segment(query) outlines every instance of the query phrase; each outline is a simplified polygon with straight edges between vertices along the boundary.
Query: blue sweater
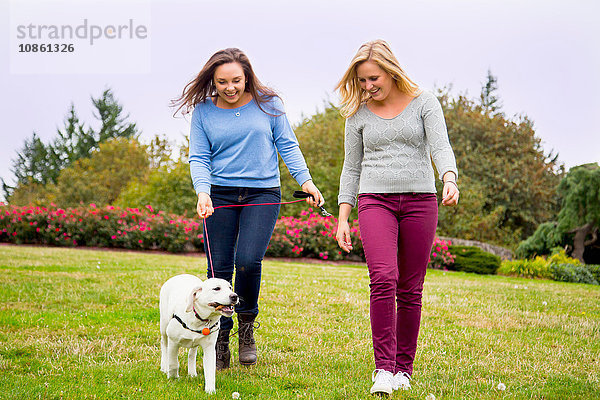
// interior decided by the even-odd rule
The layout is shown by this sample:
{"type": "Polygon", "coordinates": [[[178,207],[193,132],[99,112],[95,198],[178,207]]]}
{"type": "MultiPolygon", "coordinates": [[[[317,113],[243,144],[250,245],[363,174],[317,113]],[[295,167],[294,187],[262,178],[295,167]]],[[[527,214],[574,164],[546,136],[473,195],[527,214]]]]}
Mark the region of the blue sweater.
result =
{"type": "MultiPolygon", "coordinates": [[[[194,187],[197,193],[210,193],[211,185],[242,187],[265,188],[280,186],[277,152],[281,155],[292,176],[300,185],[311,179],[307,166],[294,133],[285,115],[273,116],[267,114],[260,109],[253,98],[248,104],[234,109],[223,109],[216,106],[211,99],[207,99],[202,103],[197,104],[192,114],[189,158],[191,174],[194,187]]],[[[284,111],[282,101],[275,96],[268,104],[261,105],[264,110],[276,115],[284,111]]]]}

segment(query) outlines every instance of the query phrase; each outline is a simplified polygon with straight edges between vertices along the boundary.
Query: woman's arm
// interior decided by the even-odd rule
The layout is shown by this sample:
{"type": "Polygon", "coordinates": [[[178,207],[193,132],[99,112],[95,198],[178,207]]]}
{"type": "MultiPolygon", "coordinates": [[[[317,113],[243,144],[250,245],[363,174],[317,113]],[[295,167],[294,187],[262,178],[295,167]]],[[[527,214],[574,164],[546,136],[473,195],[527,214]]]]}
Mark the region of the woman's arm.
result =
{"type": "Polygon", "coordinates": [[[362,130],[355,125],[354,120],[350,118],[346,120],[345,129],[345,143],[344,141],[345,156],[342,171],[340,178],[340,186],[338,198],[338,204],[346,203],[352,207],[356,204],[356,197],[359,189],[360,177],[362,168],[363,152],[362,130]]]}
{"type": "Polygon", "coordinates": [[[442,108],[437,98],[432,94],[427,93],[428,98],[425,102],[423,109],[423,119],[426,139],[431,151],[431,156],[441,179],[444,183],[442,195],[442,205],[449,206],[456,205],[458,201],[459,193],[458,187],[456,181],[458,174],[455,157],[450,144],[445,121],[442,108]]]}
{"type": "Polygon", "coordinates": [[[211,154],[210,143],[201,122],[200,110],[197,106],[192,115],[189,150],[189,157],[190,169],[193,185],[198,195],[197,206],[197,212],[200,218],[208,218],[214,211],[210,195],[210,173],[210,164],[211,154]]]}
{"type": "Polygon", "coordinates": [[[200,105],[197,105],[192,114],[189,149],[189,157],[190,169],[193,185],[197,193],[205,193],[210,194],[211,180],[210,182],[211,168],[211,149],[210,142],[202,124],[201,118],[200,105]]]}

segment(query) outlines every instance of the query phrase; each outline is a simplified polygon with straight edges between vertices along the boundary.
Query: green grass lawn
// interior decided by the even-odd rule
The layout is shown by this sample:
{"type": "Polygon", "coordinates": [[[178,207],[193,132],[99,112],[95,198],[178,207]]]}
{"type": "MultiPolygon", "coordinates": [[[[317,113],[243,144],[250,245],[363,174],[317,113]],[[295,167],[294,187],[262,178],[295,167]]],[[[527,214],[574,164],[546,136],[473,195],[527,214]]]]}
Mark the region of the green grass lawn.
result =
{"type": "MultiPolygon", "coordinates": [[[[239,392],[242,399],[367,399],[374,367],[368,313],[368,278],[365,266],[336,265],[270,261],[264,263],[259,319],[261,326],[256,332],[260,363],[248,369],[237,364],[237,337],[232,338],[234,352],[233,369],[217,373],[217,395],[205,395],[202,368],[197,378],[188,378],[184,352],[180,353],[182,379],[169,381],[159,370],[160,361],[158,295],[161,284],[173,275],[188,272],[202,276],[207,266],[203,257],[1,245],[0,250],[0,399],[231,399],[232,392],[239,392]]],[[[431,393],[438,399],[600,399],[600,289],[593,286],[429,270],[426,280],[421,332],[410,393],[394,392],[393,399],[424,399],[431,393]],[[499,381],[506,385],[506,391],[497,390],[499,381]]]]}

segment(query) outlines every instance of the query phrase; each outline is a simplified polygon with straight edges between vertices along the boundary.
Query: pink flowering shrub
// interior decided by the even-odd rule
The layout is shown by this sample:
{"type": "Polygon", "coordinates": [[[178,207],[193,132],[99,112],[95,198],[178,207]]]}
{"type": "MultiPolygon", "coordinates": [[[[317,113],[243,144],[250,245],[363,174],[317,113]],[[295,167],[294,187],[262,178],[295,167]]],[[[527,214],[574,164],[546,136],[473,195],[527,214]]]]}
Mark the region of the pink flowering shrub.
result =
{"type": "Polygon", "coordinates": [[[428,266],[435,269],[446,269],[446,267],[453,264],[456,256],[452,255],[449,249],[450,244],[451,246],[451,241],[442,240],[436,237],[434,241],[428,263],[428,266]]]}
{"type": "Polygon", "coordinates": [[[0,203],[0,241],[19,244],[38,244],[62,246],[86,246],[109,247],[132,249],[158,249],[176,252],[201,248],[203,243],[201,222],[155,211],[149,205],[142,209],[132,208],[122,209],[118,207],[108,206],[100,208],[93,204],[76,208],[38,207],[30,206],[18,207],[0,203]]]}
{"type": "MultiPolygon", "coordinates": [[[[62,209],[53,205],[47,208],[30,206],[20,207],[0,203],[0,242],[20,244],[36,244],[62,246],[86,246],[149,250],[163,250],[171,252],[203,251],[202,219],[196,218],[188,218],[156,211],[149,205],[143,208],[98,207],[94,204],[73,208],[62,209]]],[[[337,228],[337,219],[333,217],[323,217],[310,209],[302,211],[299,217],[279,217],[266,254],[272,257],[310,257],[325,260],[341,260],[347,258],[364,260],[364,253],[357,219],[350,222],[353,249],[349,256],[338,247],[335,235],[337,228]]],[[[429,266],[436,268],[444,268],[454,263],[454,256],[447,250],[450,243],[436,238],[430,255],[429,266]]]]}
{"type": "MultiPolygon", "coordinates": [[[[337,226],[337,219],[333,217],[324,217],[314,212],[311,207],[306,211],[302,211],[299,217],[279,217],[267,251],[267,256],[278,257],[309,257],[327,260],[341,260],[348,256],[338,246],[335,237],[337,226]]],[[[359,257],[364,259],[364,255],[358,227],[358,220],[353,220],[350,225],[353,245],[352,257],[359,257]]]]}

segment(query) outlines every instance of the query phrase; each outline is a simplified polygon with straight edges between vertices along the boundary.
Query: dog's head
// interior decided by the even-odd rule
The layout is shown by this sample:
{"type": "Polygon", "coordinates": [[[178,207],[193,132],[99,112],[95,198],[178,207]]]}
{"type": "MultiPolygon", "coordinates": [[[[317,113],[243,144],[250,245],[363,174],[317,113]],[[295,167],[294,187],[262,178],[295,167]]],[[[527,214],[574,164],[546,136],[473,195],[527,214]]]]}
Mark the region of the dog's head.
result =
{"type": "Polygon", "coordinates": [[[196,310],[207,310],[210,314],[219,313],[224,316],[231,317],[234,311],[234,306],[238,303],[239,299],[237,294],[233,292],[231,284],[225,280],[217,278],[210,278],[205,281],[199,286],[193,289],[189,296],[186,311],[191,312],[194,306],[196,310]]]}

